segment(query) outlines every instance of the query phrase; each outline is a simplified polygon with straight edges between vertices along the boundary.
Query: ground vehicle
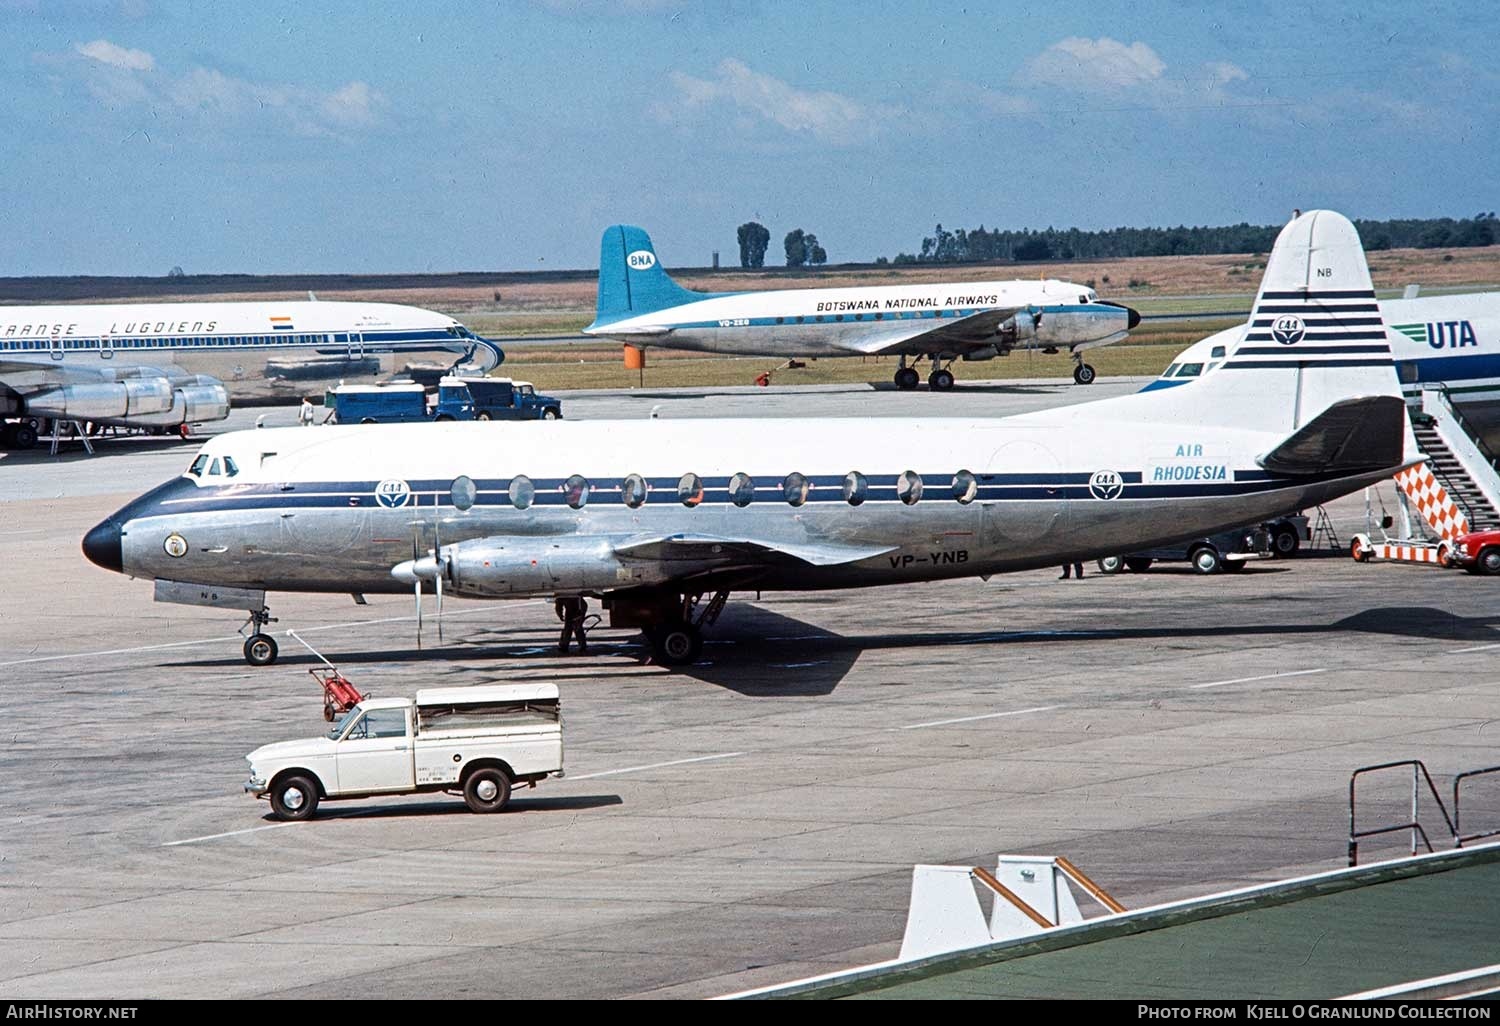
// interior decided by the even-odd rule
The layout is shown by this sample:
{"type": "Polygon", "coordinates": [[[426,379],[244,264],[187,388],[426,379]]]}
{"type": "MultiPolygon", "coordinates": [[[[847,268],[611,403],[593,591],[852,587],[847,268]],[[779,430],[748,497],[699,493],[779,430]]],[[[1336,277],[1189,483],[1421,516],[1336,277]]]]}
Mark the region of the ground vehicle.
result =
{"type": "Polygon", "coordinates": [[[1500,530],[1486,530],[1463,534],[1454,542],[1450,564],[1461,567],[1470,573],[1488,575],[1500,575],[1500,530]]]}
{"type": "Polygon", "coordinates": [[[481,420],[561,419],[561,400],[536,393],[531,382],[515,381],[508,378],[464,378],[463,382],[468,388],[473,400],[475,418],[481,420]]]}
{"type": "Polygon", "coordinates": [[[376,423],[397,423],[427,420],[474,420],[473,399],[464,383],[457,379],[443,379],[438,386],[435,402],[429,404],[427,391],[419,384],[398,384],[378,386],[357,386],[341,385],[325,392],[325,407],[332,412],[331,421],[343,424],[376,423]]]}
{"type": "Polygon", "coordinates": [[[563,746],[559,691],[554,684],[424,689],[414,698],[367,698],[348,712],[326,736],[276,743],[249,753],[250,777],[243,790],[270,801],[274,815],[283,821],[312,818],[320,801],[381,795],[438,792],[461,795],[474,813],[499,812],[508,802],[513,786],[563,774],[563,746]]]}
{"type": "Polygon", "coordinates": [[[1261,525],[1253,527],[1226,531],[1178,545],[1146,550],[1128,555],[1101,557],[1097,562],[1100,572],[1111,574],[1126,569],[1136,572],[1145,572],[1154,562],[1187,560],[1196,572],[1210,574],[1222,571],[1234,572],[1243,569],[1247,560],[1273,557],[1271,532],[1261,525]]]}

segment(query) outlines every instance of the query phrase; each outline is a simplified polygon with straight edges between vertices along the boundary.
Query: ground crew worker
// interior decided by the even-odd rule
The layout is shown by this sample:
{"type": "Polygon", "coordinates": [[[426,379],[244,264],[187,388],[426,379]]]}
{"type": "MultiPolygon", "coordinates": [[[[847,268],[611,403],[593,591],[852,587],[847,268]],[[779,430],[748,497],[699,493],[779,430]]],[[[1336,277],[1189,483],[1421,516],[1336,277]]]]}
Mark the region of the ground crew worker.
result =
{"type": "Polygon", "coordinates": [[[1078,560],[1070,563],[1064,563],[1062,566],[1062,573],[1059,579],[1069,579],[1071,570],[1072,574],[1078,579],[1082,579],[1084,575],[1082,563],[1078,560]]]}
{"type": "Polygon", "coordinates": [[[584,624],[588,608],[588,604],[585,598],[564,598],[560,597],[555,600],[555,612],[563,624],[558,646],[559,652],[564,654],[568,653],[571,639],[577,638],[579,654],[587,655],[587,644],[584,624]]]}
{"type": "Polygon", "coordinates": [[[314,421],[314,409],[309,397],[304,396],[298,414],[298,421],[303,426],[311,426],[314,421]]]}

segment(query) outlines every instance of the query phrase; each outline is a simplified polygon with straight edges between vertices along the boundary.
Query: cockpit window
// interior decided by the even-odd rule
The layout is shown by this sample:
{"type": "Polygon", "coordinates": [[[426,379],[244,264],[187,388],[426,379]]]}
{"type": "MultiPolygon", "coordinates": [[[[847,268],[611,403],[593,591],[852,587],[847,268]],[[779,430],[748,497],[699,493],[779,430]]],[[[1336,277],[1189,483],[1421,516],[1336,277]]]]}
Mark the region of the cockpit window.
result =
{"type": "Polygon", "coordinates": [[[1180,378],[1196,377],[1202,373],[1203,367],[1203,363],[1183,363],[1178,371],[1176,376],[1180,378]]]}
{"type": "Polygon", "coordinates": [[[1211,352],[1211,357],[1217,359],[1226,357],[1226,346],[1213,346],[1211,352]]]}
{"type": "Polygon", "coordinates": [[[1161,376],[1165,378],[1170,378],[1174,376],[1177,370],[1179,365],[1175,363],[1173,363],[1165,370],[1161,376]]]}
{"type": "Polygon", "coordinates": [[[215,458],[210,465],[208,472],[207,472],[209,476],[220,476],[221,472],[221,464],[219,459],[215,458]]]}
{"type": "Polygon", "coordinates": [[[224,465],[225,475],[229,477],[236,476],[239,472],[236,464],[231,456],[224,456],[224,465]]]}
{"type": "Polygon", "coordinates": [[[187,472],[196,477],[201,475],[209,460],[209,456],[205,454],[200,454],[195,459],[187,472]]]}

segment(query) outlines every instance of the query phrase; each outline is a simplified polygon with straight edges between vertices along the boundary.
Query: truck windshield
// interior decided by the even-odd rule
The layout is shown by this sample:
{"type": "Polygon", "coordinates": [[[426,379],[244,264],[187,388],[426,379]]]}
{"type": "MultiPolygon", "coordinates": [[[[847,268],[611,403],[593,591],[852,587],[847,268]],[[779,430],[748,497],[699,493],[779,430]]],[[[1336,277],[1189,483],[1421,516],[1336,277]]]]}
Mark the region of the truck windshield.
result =
{"type": "Polygon", "coordinates": [[[342,735],[346,726],[350,724],[351,718],[359,715],[357,712],[351,711],[340,717],[334,724],[326,736],[334,740],[338,740],[342,735]]]}

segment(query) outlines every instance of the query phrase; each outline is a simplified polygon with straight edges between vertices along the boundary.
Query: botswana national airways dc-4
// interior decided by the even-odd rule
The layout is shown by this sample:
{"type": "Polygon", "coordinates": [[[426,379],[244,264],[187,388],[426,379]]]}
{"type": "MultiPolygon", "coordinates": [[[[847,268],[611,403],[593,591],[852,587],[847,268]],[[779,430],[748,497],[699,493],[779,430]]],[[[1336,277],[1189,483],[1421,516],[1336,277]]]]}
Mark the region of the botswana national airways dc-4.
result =
{"type": "Polygon", "coordinates": [[[1217,372],[1182,386],[1004,418],[573,421],[504,425],[465,423],[245,431],[212,438],[184,473],[126,506],[87,533],[83,552],[100,567],[156,581],[157,598],[247,609],[257,630],[244,647],[252,663],[274,659],[275,643],[263,633],[265,592],[394,592],[425,588],[481,598],[548,597],[575,623],[585,597],[601,598],[614,626],[642,626],[662,663],[690,663],[731,591],[816,590],[982,576],[1168,544],[1327,501],[1390,476],[1418,458],[1358,234],[1341,214],[1315,210],[1290,221],[1277,238],[1252,315],[1217,372]]]}
{"type": "Polygon", "coordinates": [[[596,321],[583,331],[587,334],[616,339],[638,348],[654,347],[731,354],[797,358],[897,355],[894,383],[902,391],[917,388],[920,374],[906,363],[909,357],[930,359],[929,387],[943,392],[954,387],[953,360],[986,360],[1009,354],[1014,349],[1069,350],[1075,362],[1074,379],[1079,384],[1091,384],[1096,374],[1081,356],[1086,350],[1122,341],[1139,322],[1139,313],[1122,305],[1098,300],[1093,288],[1053,279],[712,293],[700,293],[680,287],[661,267],[648,234],[638,226],[614,225],[602,234],[596,321]]]}

